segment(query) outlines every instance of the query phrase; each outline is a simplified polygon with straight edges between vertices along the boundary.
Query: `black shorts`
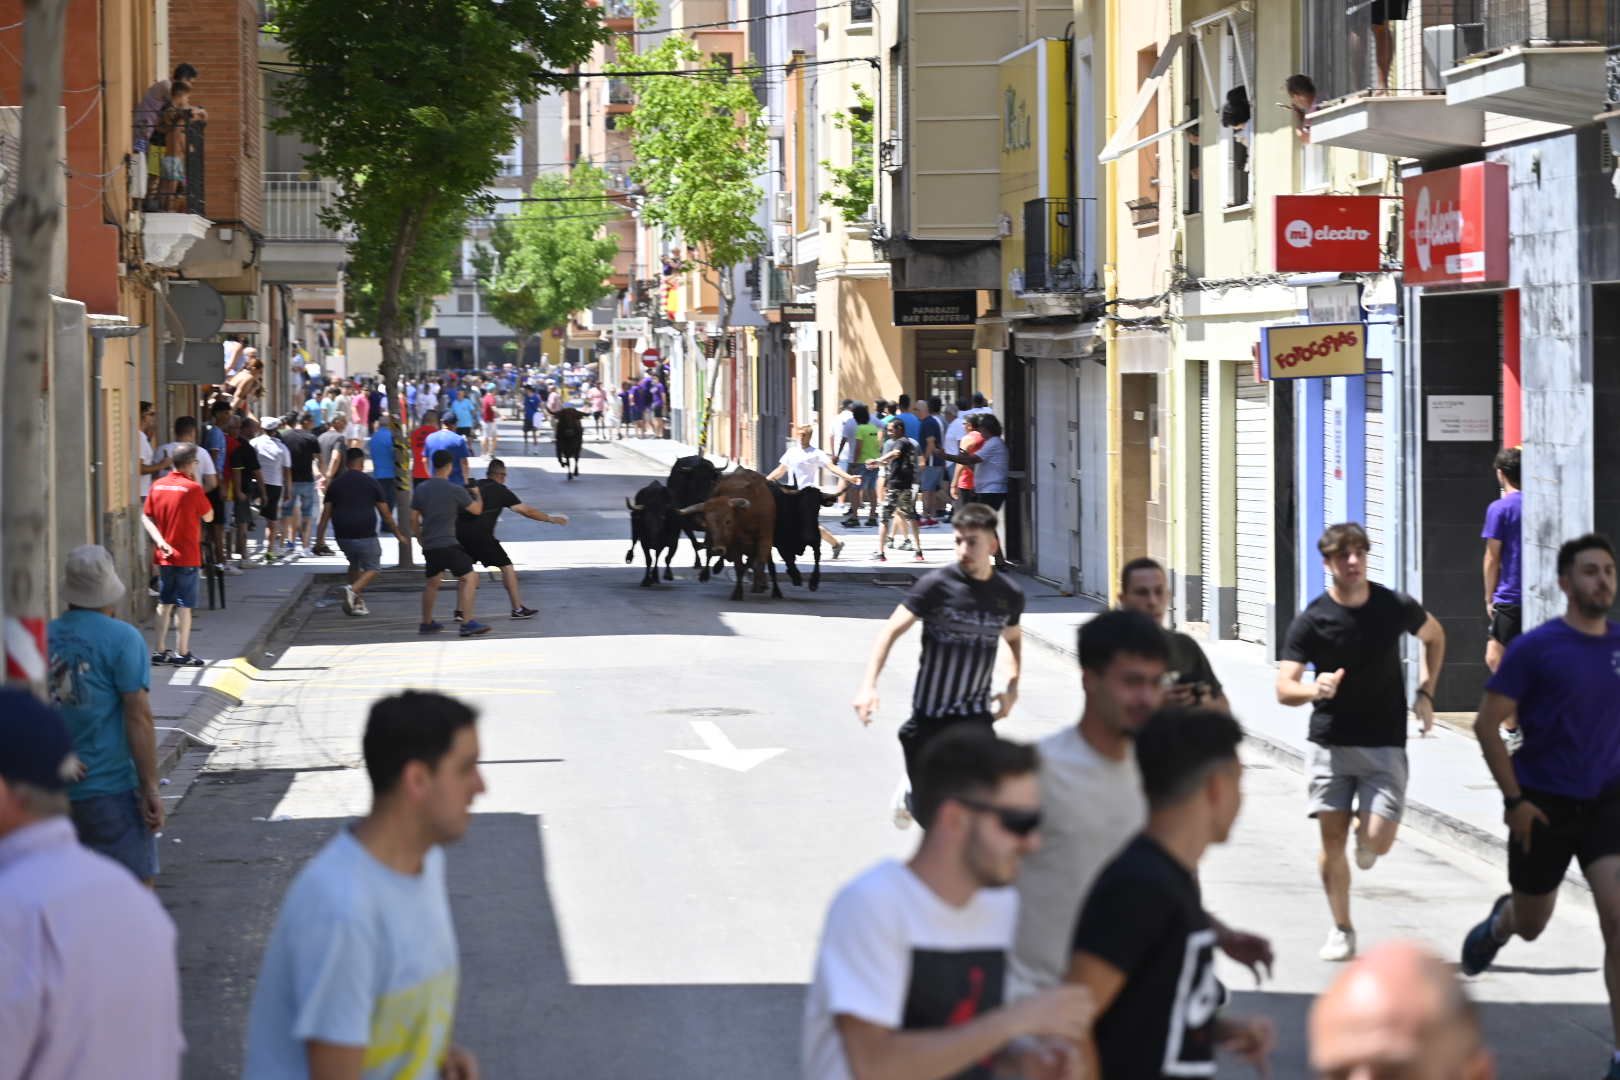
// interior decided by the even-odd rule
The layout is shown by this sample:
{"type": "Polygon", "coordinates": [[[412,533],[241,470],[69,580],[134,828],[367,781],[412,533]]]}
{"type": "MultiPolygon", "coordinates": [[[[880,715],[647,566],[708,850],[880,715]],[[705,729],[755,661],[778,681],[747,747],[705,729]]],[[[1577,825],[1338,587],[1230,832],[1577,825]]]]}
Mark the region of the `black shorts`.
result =
{"type": "Polygon", "coordinates": [[[1513,837],[1508,839],[1509,881],[1515,892],[1538,896],[1554,893],[1562,882],[1571,859],[1575,859],[1584,871],[1596,860],[1610,856],[1620,856],[1620,784],[1614,784],[1594,799],[1583,800],[1523,789],[1524,796],[1547,816],[1549,824],[1535,823],[1532,827],[1530,852],[1525,853],[1513,837]]]}
{"type": "Polygon", "coordinates": [[[278,485],[264,484],[262,488],[262,496],[260,504],[260,516],[267,521],[273,521],[278,520],[283,488],[278,485]]]}
{"type": "Polygon", "coordinates": [[[532,414],[526,414],[523,421],[522,428],[522,432],[533,432],[537,430],[536,417],[532,414]]]}
{"type": "Polygon", "coordinates": [[[987,713],[930,717],[914,713],[899,729],[898,736],[904,755],[907,774],[914,788],[919,775],[918,766],[923,752],[929,742],[949,728],[962,723],[980,724],[987,731],[992,729],[993,717],[987,713]]]}
{"type": "Polygon", "coordinates": [[[456,430],[458,434],[465,438],[472,439],[475,430],[469,426],[464,428],[457,428],[456,430]]]}
{"type": "Polygon", "coordinates": [[[1375,26],[1384,24],[1392,20],[1396,21],[1406,19],[1408,15],[1408,0],[1372,0],[1370,14],[1370,23],[1375,26]]]}
{"type": "Polygon", "coordinates": [[[976,492],[964,493],[964,502],[976,502],[990,507],[998,512],[1002,510],[1007,496],[1005,492],[987,493],[976,492]]]}
{"type": "Polygon", "coordinates": [[[224,522],[224,514],[225,508],[223,495],[220,489],[216,487],[206,493],[214,516],[214,523],[222,526],[224,522]]]}
{"type": "Polygon", "coordinates": [[[458,545],[424,550],[425,577],[432,578],[448,570],[457,579],[474,572],[475,568],[472,560],[467,551],[458,545]]]}
{"type": "Polygon", "coordinates": [[[474,562],[482,563],[487,568],[497,569],[512,565],[512,561],[498,540],[492,535],[478,535],[458,531],[457,538],[459,545],[474,562]]]}
{"type": "Polygon", "coordinates": [[[1493,615],[1489,623],[1489,637],[1505,646],[1512,642],[1522,631],[1522,610],[1520,604],[1496,604],[1493,615]]]}

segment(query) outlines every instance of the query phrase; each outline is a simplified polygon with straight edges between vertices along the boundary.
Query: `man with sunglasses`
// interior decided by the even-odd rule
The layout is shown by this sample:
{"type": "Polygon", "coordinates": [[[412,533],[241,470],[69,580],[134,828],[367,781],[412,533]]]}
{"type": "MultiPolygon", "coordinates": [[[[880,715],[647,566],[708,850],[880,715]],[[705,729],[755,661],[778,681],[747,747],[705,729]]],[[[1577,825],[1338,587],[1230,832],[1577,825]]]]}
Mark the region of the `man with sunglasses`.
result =
{"type": "Polygon", "coordinates": [[[989,1080],[1000,1056],[1015,1057],[1024,1076],[1066,1075],[1093,1015],[1087,990],[1062,985],[1003,1007],[1006,966],[1018,900],[1010,888],[1023,856],[1037,847],[1041,816],[1036,777],[1038,756],[1034,748],[999,739],[983,727],[961,725],[933,740],[922,757],[913,805],[925,833],[916,853],[906,864],[887,859],[859,876],[838,893],[827,915],[804,1019],[801,1063],[805,1080],[846,1080],[853,1076],[891,1075],[989,1080]]]}

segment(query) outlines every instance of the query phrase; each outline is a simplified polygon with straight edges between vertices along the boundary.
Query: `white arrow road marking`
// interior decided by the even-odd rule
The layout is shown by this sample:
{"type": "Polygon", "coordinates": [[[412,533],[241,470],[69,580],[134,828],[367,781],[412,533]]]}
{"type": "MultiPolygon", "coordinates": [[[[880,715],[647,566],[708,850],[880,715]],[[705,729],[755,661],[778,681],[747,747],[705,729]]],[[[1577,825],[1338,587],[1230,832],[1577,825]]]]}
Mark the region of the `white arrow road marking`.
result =
{"type": "Polygon", "coordinates": [[[740,749],[736,748],[715,722],[703,720],[690,721],[692,727],[707,748],[702,750],[690,750],[672,749],[667,752],[693,760],[718,766],[740,772],[746,772],[760,764],[784,752],[784,748],[740,749]]]}

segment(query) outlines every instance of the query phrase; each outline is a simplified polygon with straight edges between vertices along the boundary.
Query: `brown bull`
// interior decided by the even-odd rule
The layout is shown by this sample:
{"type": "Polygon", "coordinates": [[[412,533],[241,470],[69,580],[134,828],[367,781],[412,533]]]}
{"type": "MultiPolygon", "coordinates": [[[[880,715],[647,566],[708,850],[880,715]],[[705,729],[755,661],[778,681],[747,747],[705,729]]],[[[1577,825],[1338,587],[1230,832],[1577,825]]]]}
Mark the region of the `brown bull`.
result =
{"type": "Polygon", "coordinates": [[[736,581],[732,595],[734,601],[742,599],[742,585],[745,574],[751,570],[754,578],[752,592],[766,591],[765,576],[769,572],[771,596],[780,598],[782,594],[777,583],[772,548],[775,534],[776,508],[773,494],[763,476],[751,470],[740,470],[720,478],[706,501],[681,508],[680,513],[688,516],[701,513],[706,525],[708,554],[721,560],[733,560],[736,570],[736,581]]]}

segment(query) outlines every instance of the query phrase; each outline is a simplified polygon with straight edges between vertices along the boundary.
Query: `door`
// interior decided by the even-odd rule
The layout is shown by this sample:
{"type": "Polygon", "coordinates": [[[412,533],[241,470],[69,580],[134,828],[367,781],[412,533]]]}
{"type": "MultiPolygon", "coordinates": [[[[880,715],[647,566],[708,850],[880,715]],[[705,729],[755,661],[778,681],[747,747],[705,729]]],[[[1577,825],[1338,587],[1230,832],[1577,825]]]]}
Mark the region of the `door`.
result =
{"type": "Polygon", "coordinates": [[[1070,547],[1074,520],[1069,511],[1073,454],[1067,411],[1070,396],[1066,391],[1070,378],[1069,367],[1058,360],[1036,360],[1031,366],[1034,395],[1032,404],[1033,448],[1029,467],[1034,488],[1035,532],[1035,571],[1037,575],[1066,589],[1071,587],[1070,547]]]}
{"type": "Polygon", "coordinates": [[[1266,641],[1271,578],[1272,528],[1270,408],[1267,384],[1255,380],[1251,365],[1241,364],[1236,370],[1235,441],[1236,636],[1243,641],[1260,642],[1266,641]]]}
{"type": "Polygon", "coordinates": [[[1212,624],[1210,637],[1222,637],[1224,629],[1213,625],[1218,609],[1218,567],[1217,563],[1218,541],[1216,505],[1216,481],[1214,459],[1216,449],[1215,422],[1211,362],[1199,364],[1200,454],[1200,571],[1202,586],[1202,608],[1197,620],[1212,624]]]}
{"type": "Polygon", "coordinates": [[[1078,472],[1079,579],[1076,586],[1085,594],[1107,598],[1110,591],[1108,577],[1107,462],[1107,382],[1105,364],[1094,360],[1081,361],[1074,383],[1076,398],[1078,472]]]}

